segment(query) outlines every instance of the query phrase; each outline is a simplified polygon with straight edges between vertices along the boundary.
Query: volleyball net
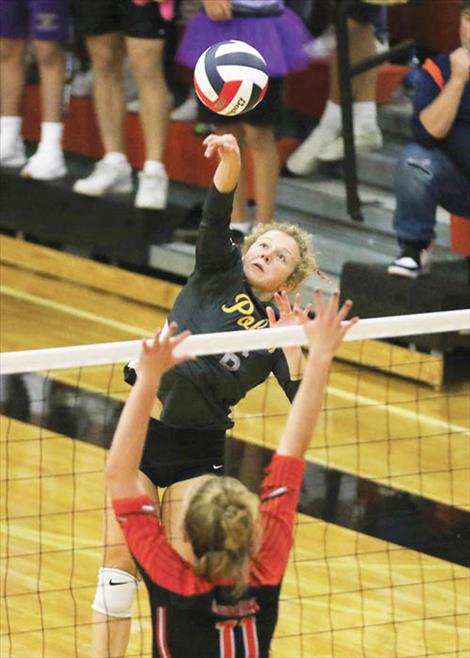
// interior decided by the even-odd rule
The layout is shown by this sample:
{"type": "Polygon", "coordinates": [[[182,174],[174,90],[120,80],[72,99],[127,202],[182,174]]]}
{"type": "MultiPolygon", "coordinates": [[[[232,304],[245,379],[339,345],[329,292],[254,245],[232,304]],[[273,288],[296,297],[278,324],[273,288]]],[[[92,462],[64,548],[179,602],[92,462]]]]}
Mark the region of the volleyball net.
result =
{"type": "MultiPolygon", "coordinates": [[[[272,647],[272,658],[367,658],[470,657],[469,557],[470,553],[470,385],[467,376],[447,386],[423,384],[424,374],[442,370],[442,356],[417,352],[380,339],[431,334],[462,335],[470,331],[470,310],[362,320],[351,330],[331,371],[318,429],[310,447],[295,529],[294,544],[282,589],[279,621],[272,647]]],[[[129,390],[122,377],[122,364],[139,356],[140,340],[117,343],[6,353],[0,356],[2,568],[1,657],[60,658],[90,656],[91,607],[103,551],[104,465],[116,423],[129,390]]],[[[272,378],[251,392],[233,411],[234,427],[227,438],[227,470],[255,490],[284,426],[290,405],[272,378]]],[[[199,355],[266,349],[307,342],[301,326],[279,329],[192,336],[184,343],[184,350],[199,355]]],[[[128,656],[150,657],[152,632],[145,588],[141,585],[135,604],[128,656]]]]}

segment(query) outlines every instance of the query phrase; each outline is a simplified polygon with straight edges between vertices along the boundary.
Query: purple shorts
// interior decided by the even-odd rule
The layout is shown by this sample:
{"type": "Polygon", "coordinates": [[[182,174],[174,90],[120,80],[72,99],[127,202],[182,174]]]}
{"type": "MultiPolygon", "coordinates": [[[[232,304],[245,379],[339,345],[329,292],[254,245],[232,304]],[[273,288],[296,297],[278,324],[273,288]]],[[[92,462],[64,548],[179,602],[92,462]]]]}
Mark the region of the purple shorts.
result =
{"type": "Polygon", "coordinates": [[[4,38],[25,39],[31,38],[36,40],[53,41],[66,41],[69,37],[69,0],[0,0],[0,37],[4,38]]]}

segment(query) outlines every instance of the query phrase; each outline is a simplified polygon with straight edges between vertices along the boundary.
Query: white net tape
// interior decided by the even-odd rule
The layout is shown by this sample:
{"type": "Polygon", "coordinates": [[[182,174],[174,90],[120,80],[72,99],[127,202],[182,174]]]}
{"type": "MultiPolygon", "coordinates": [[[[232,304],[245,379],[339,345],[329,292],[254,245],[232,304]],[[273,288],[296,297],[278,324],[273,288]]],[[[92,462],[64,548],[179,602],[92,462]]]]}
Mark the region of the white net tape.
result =
{"type": "MultiPolygon", "coordinates": [[[[69,346],[61,348],[7,352],[0,354],[0,371],[2,375],[17,373],[128,362],[138,357],[141,341],[133,340],[82,346],[69,346]]],[[[350,341],[386,338],[448,332],[470,333],[470,309],[463,310],[394,316],[360,320],[346,336],[345,340],[350,341]]],[[[281,328],[265,329],[261,331],[238,331],[193,335],[181,344],[178,351],[197,356],[230,352],[239,352],[307,344],[308,340],[301,325],[281,328]]]]}

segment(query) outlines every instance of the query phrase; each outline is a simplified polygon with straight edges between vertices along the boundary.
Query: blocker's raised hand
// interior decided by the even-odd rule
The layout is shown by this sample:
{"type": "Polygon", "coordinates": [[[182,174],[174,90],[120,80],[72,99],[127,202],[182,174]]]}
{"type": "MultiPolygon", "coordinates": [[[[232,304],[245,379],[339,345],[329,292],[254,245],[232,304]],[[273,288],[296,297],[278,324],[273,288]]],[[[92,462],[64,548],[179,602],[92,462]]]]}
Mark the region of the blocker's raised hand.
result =
{"type": "Polygon", "coordinates": [[[169,325],[167,333],[163,334],[162,330],[158,330],[155,334],[154,338],[150,340],[144,339],[142,342],[142,347],[139,364],[139,380],[146,378],[154,380],[158,380],[166,371],[177,365],[194,358],[189,354],[174,355],[174,349],[192,334],[188,331],[184,331],[176,335],[178,327],[177,323],[173,322],[169,325]]]}
{"type": "Polygon", "coordinates": [[[321,291],[317,288],[314,293],[316,315],[315,320],[304,323],[304,329],[310,342],[310,349],[315,351],[316,354],[322,355],[326,358],[332,358],[347,332],[357,323],[359,318],[355,317],[348,321],[345,320],[351,309],[353,304],[351,300],[347,300],[338,311],[339,299],[339,291],[335,291],[331,296],[328,303],[325,305],[321,291]]]}

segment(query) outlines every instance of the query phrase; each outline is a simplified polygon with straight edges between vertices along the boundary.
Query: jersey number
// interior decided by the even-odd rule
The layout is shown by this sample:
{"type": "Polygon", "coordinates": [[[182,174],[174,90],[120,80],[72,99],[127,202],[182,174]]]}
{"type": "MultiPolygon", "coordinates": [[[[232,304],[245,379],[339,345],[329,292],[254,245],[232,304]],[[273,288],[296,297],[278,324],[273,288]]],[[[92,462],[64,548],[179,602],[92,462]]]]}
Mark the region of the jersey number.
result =
{"type": "Polygon", "coordinates": [[[241,621],[233,620],[229,620],[217,623],[215,627],[219,630],[220,658],[238,658],[236,655],[235,634],[237,631],[242,633],[244,648],[244,654],[243,658],[259,658],[259,651],[256,624],[256,617],[245,617],[241,621]]]}
{"type": "MultiPolygon", "coordinates": [[[[240,358],[237,354],[233,353],[225,353],[220,360],[221,365],[225,367],[228,370],[234,372],[239,370],[241,362],[240,358]]],[[[249,356],[249,352],[245,351],[241,353],[245,358],[249,356]]]]}

